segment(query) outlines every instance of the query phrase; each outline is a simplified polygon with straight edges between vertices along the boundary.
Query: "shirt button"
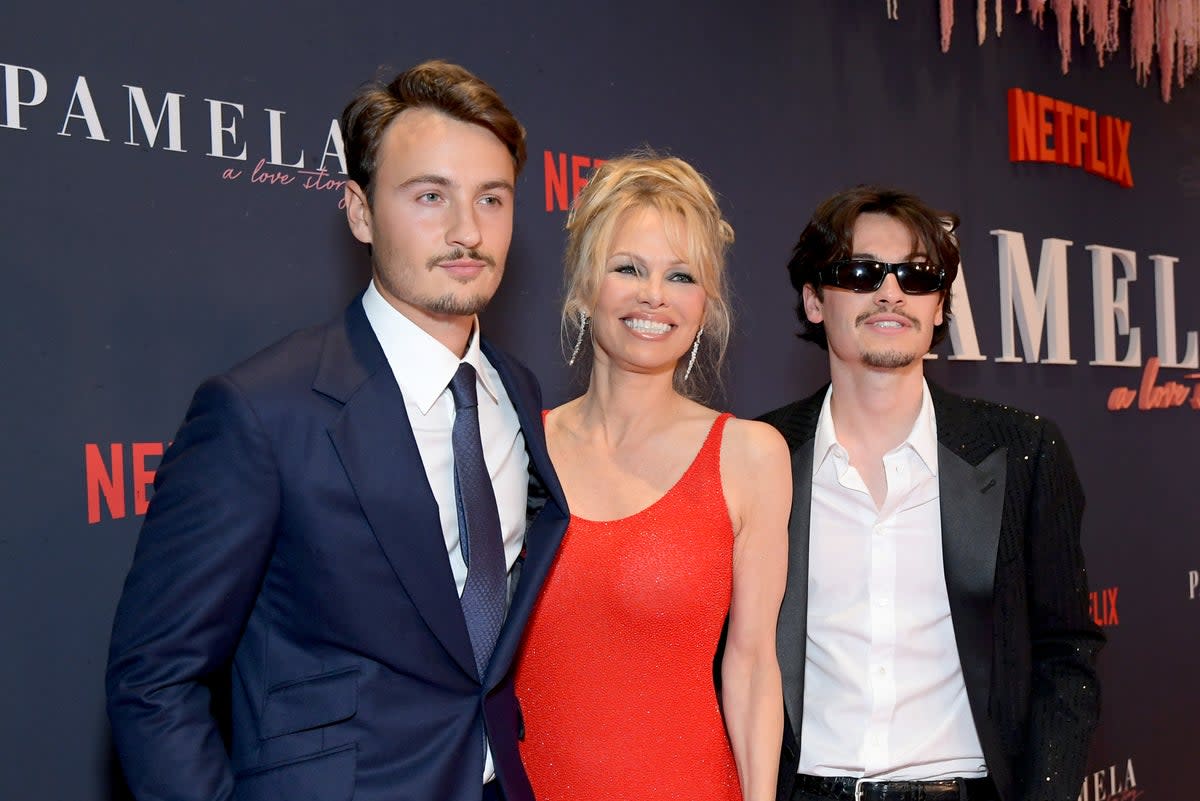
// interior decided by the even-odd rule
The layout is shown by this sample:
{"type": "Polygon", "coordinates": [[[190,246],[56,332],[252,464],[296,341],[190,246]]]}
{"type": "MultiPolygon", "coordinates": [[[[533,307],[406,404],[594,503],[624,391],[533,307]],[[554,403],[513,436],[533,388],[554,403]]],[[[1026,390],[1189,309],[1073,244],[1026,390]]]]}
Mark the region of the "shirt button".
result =
{"type": "Polygon", "coordinates": [[[889,604],[889,600],[886,598],[879,598],[876,602],[877,606],[882,607],[887,607],[889,604]]]}
{"type": "Polygon", "coordinates": [[[872,529],[875,534],[880,536],[884,534],[884,527],[879,524],[875,524],[872,529]]]}

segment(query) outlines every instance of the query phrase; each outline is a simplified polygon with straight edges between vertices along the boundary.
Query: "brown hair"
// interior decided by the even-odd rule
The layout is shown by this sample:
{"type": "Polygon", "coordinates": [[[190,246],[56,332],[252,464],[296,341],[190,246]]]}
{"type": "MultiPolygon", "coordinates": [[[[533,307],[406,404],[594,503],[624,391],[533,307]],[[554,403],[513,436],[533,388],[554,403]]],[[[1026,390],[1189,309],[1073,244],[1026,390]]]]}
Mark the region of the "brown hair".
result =
{"type": "Polygon", "coordinates": [[[822,297],[821,270],[831,262],[850,258],[853,254],[853,228],[859,216],[868,213],[885,214],[903,224],[933,263],[945,271],[942,299],[943,322],[933,328],[931,347],[942,341],[948,333],[951,316],[950,288],[958,273],[960,254],[955,231],[959,223],[957,215],[935,211],[914,195],[893,189],[861,185],[832,196],[817,208],[794,248],[788,267],[791,284],[800,295],[797,311],[802,327],[800,338],[813,342],[827,349],[828,345],[823,324],[808,321],[803,302],[803,286],[811,285],[818,297],[822,297]]]}
{"type": "Polygon", "coordinates": [[[342,113],[341,122],[349,178],[361,187],[369,202],[372,197],[378,147],[388,126],[399,114],[410,108],[425,107],[439,111],[457,120],[481,126],[495,135],[512,155],[516,174],[520,173],[526,159],[525,130],[505,105],[495,89],[461,66],[438,60],[419,64],[395,76],[389,83],[373,82],[363,86],[342,113]]]}

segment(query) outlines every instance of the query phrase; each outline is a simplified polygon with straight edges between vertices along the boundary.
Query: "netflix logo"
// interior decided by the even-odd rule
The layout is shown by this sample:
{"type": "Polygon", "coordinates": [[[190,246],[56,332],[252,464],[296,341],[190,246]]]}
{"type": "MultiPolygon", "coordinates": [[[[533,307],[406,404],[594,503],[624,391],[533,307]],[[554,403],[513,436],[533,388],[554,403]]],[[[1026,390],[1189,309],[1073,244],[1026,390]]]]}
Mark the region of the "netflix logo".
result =
{"type": "Polygon", "coordinates": [[[1008,90],[1009,157],[1012,162],[1034,161],[1061,164],[1083,169],[1127,188],[1133,187],[1129,150],[1132,123],[1065,101],[1016,88],[1008,90]]]}
{"type": "Polygon", "coordinates": [[[557,153],[547,150],[544,153],[545,211],[550,212],[567,210],[575,198],[587,183],[589,172],[602,164],[607,160],[578,154],[557,153]]]}
{"type": "Polygon", "coordinates": [[[1099,626],[1106,627],[1119,625],[1119,616],[1117,604],[1119,586],[1113,586],[1089,593],[1089,613],[1094,623],[1099,626]]]}
{"type": "Polygon", "coordinates": [[[138,516],[145,514],[149,501],[148,490],[153,484],[158,464],[168,443],[159,442],[106,443],[86,443],[84,447],[84,465],[86,492],[87,520],[89,524],[97,524],[103,519],[121,519],[131,514],[138,516]]]}

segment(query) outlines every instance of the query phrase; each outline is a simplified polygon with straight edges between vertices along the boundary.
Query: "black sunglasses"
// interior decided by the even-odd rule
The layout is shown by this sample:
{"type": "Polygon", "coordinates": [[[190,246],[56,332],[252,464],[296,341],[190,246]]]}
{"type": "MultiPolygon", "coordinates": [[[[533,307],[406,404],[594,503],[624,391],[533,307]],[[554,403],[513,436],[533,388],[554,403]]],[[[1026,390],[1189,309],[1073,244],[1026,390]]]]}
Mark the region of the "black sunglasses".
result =
{"type": "Polygon", "coordinates": [[[894,274],[901,290],[907,294],[919,295],[939,292],[943,287],[946,272],[940,267],[932,264],[911,262],[897,263],[855,259],[835,261],[825,266],[820,273],[821,282],[825,285],[858,293],[875,292],[881,287],[888,274],[894,274]]]}

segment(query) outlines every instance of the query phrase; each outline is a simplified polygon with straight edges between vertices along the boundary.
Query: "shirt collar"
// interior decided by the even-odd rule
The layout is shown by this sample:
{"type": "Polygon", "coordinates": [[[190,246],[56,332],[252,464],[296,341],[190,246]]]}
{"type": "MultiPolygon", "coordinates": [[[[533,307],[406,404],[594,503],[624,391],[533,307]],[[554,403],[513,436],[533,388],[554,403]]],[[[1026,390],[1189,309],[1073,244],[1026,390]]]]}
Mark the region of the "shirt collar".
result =
{"type": "Polygon", "coordinates": [[[495,404],[499,402],[499,395],[492,380],[484,368],[486,361],[480,349],[480,324],[477,316],[466,353],[461,359],[385,300],[372,280],[362,298],[363,307],[369,322],[380,343],[402,393],[406,399],[415,404],[422,415],[428,414],[434,404],[447,387],[461,363],[469,363],[475,369],[478,383],[495,404]]]}
{"type": "Polygon", "coordinates": [[[841,448],[837,441],[831,415],[830,404],[833,388],[831,384],[826,391],[819,414],[815,435],[813,474],[815,475],[832,452],[841,448]]]}
{"type": "Polygon", "coordinates": [[[936,419],[931,394],[927,383],[922,379],[922,403],[913,427],[905,441],[917,454],[934,477],[938,476],[937,441],[936,419]]]}
{"type": "MultiPolygon", "coordinates": [[[[912,448],[934,477],[938,475],[936,421],[931,394],[927,383],[923,378],[921,406],[912,428],[904,441],[894,450],[899,450],[906,445],[912,448]]],[[[825,395],[819,415],[814,440],[814,476],[831,453],[843,450],[837,439],[830,408],[833,388],[831,384],[825,395]]]]}

